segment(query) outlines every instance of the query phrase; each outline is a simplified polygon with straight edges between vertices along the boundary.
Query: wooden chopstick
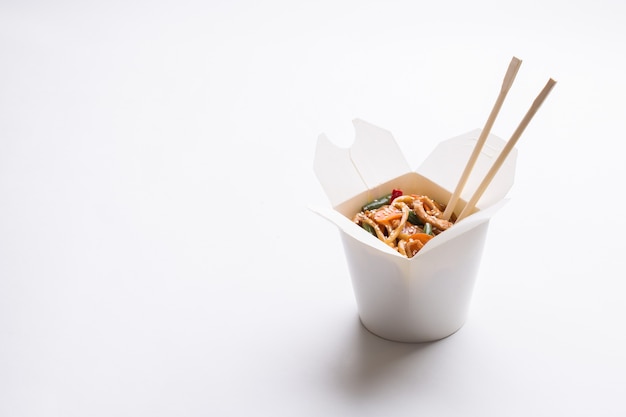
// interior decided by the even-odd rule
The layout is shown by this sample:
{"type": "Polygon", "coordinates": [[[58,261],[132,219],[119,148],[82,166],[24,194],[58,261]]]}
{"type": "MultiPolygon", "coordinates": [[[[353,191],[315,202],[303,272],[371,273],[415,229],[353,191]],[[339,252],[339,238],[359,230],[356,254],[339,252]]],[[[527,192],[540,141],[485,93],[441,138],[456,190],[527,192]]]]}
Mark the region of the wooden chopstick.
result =
{"type": "Polygon", "coordinates": [[[513,148],[527,126],[557,81],[550,78],[542,90],[536,98],[517,128],[500,153],[498,157],[460,214],[457,218],[457,222],[461,220],[473,211],[478,201],[491,182],[513,148]]]}
{"type": "Polygon", "coordinates": [[[522,61],[515,57],[513,57],[510,63],[504,78],[500,92],[488,118],[483,128],[454,192],[450,198],[443,214],[444,220],[449,220],[454,211],[456,205],[478,157],[489,134],[497,116],[502,106],[507,94],[513,83],[522,61]]]}

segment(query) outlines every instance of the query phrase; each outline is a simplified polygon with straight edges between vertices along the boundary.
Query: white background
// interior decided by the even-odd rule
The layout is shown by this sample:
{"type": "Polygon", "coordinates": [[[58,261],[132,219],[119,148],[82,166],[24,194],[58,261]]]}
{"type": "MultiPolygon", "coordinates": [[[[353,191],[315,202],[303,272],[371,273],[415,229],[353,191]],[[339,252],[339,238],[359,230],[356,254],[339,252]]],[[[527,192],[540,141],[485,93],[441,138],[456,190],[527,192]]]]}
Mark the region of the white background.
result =
{"type": "Polygon", "coordinates": [[[624,5],[615,1],[437,2],[230,2],[226,1],[56,2],[4,0],[0,5],[0,416],[418,416],[624,416],[626,411],[624,202],[626,109],[624,5]],[[307,205],[329,204],[311,168],[317,136],[323,132],[345,147],[353,141],[352,118],[360,118],[391,131],[412,166],[418,166],[439,141],[483,126],[497,95],[507,65],[514,54],[524,62],[492,132],[507,139],[549,77],[558,83],[518,143],[518,167],[510,203],[493,218],[468,320],[459,333],[436,343],[416,345],[387,342],[367,332],[360,324],[341,243],[335,227],[309,211],[307,205]]]}

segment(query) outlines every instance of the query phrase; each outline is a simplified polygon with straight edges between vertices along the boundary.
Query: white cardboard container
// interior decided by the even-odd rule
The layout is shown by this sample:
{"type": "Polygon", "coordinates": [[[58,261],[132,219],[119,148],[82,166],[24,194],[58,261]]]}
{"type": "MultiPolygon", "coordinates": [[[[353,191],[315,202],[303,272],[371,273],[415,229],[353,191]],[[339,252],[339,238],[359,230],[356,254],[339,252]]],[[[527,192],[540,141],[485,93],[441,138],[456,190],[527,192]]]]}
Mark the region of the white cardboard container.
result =
{"type": "MultiPolygon", "coordinates": [[[[454,333],[465,323],[486,239],[490,218],[506,203],[505,196],[513,184],[517,150],[513,150],[479,201],[473,213],[433,239],[412,258],[406,258],[352,222],[353,217],[363,205],[390,192],[394,188],[403,190],[405,194],[413,193],[426,195],[438,201],[447,203],[463,171],[480,133],[478,129],[441,142],[416,170],[412,171],[390,132],[361,120],[354,119],[355,139],[351,148],[338,148],[323,134],[319,135],[314,162],[314,171],[333,207],[311,207],[314,211],[338,227],[346,256],[361,322],[371,332],[385,339],[403,342],[425,342],[438,340],[454,333]]],[[[458,215],[497,157],[506,142],[494,135],[489,135],[455,210],[458,215]]]]}

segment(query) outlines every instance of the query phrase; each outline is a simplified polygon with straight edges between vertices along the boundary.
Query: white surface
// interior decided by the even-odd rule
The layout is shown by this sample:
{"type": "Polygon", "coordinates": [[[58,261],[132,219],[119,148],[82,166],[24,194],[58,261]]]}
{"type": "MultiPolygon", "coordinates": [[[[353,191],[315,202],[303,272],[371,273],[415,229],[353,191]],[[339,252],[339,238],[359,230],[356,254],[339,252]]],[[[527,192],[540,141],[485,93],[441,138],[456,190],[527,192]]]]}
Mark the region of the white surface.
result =
{"type": "Polygon", "coordinates": [[[288,2],[68,2],[3,1],[0,12],[0,416],[338,415],[535,416],[625,415],[626,365],[623,182],[625,177],[622,141],[626,127],[623,5],[617,2],[519,2],[506,8],[499,3],[313,2],[303,6],[288,2]],[[492,221],[467,324],[449,339],[426,345],[395,344],[376,338],[360,326],[338,233],[333,226],[306,209],[306,205],[327,203],[311,167],[318,133],[349,145],[353,137],[351,120],[357,116],[391,131],[414,167],[442,140],[483,125],[496,96],[506,67],[513,54],[524,62],[492,132],[507,138],[549,76],[559,82],[519,142],[518,168],[510,202],[492,221]]]}

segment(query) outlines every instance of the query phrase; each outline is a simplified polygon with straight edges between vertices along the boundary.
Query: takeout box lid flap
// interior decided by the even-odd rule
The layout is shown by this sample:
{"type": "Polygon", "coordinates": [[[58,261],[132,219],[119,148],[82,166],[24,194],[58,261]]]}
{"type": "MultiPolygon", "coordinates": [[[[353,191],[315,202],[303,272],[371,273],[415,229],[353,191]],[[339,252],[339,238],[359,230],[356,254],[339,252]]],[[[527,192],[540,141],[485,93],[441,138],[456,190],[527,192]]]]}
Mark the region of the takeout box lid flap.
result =
{"type": "Polygon", "coordinates": [[[364,191],[372,188],[411,171],[410,167],[395,140],[390,132],[359,119],[354,119],[353,124],[355,131],[355,137],[352,146],[348,148],[341,148],[332,143],[325,134],[321,134],[318,138],[314,161],[314,171],[333,207],[364,191]]]}
{"type": "MultiPolygon", "coordinates": [[[[452,193],[456,188],[481,133],[481,128],[440,142],[416,170],[420,174],[438,184],[452,193]]],[[[469,200],[495,162],[506,142],[495,135],[489,134],[460,196],[465,201],[469,200]]],[[[483,209],[500,201],[505,197],[513,184],[517,157],[517,149],[513,148],[476,205],[479,209],[483,209]]]]}
{"type": "MultiPolygon", "coordinates": [[[[332,143],[325,134],[321,134],[318,138],[314,161],[314,171],[333,207],[351,198],[365,190],[369,190],[411,171],[410,167],[392,134],[386,130],[356,118],[353,122],[356,137],[350,148],[341,148],[332,143]]],[[[479,128],[459,136],[440,142],[415,171],[453,193],[480,134],[479,128]]],[[[490,133],[483,147],[461,195],[461,199],[468,201],[488,171],[506,143],[496,136],[490,133]]],[[[517,150],[514,148],[478,202],[476,207],[483,209],[503,199],[511,188],[514,179],[517,150]]]]}

